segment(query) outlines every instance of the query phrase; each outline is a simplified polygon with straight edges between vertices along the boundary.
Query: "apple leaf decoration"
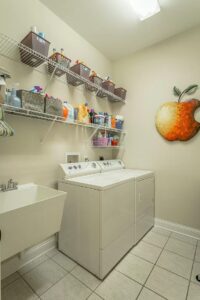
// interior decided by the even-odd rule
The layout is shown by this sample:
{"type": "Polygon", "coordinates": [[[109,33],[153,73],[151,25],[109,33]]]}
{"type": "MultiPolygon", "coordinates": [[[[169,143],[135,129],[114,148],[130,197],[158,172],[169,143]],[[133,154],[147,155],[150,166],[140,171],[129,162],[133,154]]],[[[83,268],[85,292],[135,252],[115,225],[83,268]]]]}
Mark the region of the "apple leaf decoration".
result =
{"type": "Polygon", "coordinates": [[[173,92],[176,97],[178,97],[178,102],[180,102],[182,98],[185,94],[190,95],[194,94],[197,90],[198,89],[198,85],[196,84],[194,84],[189,86],[184,90],[183,91],[183,92],[175,86],[174,85],[173,92]]]}
{"type": "Polygon", "coordinates": [[[173,89],[174,95],[175,96],[179,97],[181,94],[180,88],[179,90],[175,85],[173,89]]]}

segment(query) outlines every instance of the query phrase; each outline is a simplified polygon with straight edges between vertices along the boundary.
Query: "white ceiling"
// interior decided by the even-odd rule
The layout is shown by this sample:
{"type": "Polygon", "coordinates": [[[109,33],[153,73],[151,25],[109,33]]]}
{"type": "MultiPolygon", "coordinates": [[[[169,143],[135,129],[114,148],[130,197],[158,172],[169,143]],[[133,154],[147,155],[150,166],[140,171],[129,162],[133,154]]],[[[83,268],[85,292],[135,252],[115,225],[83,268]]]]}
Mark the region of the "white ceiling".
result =
{"type": "Polygon", "coordinates": [[[188,29],[200,23],[200,0],[159,0],[161,8],[160,13],[144,21],[140,21],[134,12],[129,0],[39,0],[42,2],[69,25],[110,59],[115,60],[175,35],[188,29]]]}

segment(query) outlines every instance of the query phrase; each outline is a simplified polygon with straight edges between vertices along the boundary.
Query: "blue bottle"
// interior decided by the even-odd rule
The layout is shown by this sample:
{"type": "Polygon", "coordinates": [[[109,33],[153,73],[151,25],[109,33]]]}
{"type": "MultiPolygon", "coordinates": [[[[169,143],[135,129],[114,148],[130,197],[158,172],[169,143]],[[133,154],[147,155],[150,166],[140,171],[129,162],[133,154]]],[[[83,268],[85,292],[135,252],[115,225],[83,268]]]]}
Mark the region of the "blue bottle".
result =
{"type": "Polygon", "coordinates": [[[14,88],[12,88],[11,93],[9,99],[9,105],[19,108],[21,108],[21,99],[17,97],[16,93],[16,89],[14,88]]]}

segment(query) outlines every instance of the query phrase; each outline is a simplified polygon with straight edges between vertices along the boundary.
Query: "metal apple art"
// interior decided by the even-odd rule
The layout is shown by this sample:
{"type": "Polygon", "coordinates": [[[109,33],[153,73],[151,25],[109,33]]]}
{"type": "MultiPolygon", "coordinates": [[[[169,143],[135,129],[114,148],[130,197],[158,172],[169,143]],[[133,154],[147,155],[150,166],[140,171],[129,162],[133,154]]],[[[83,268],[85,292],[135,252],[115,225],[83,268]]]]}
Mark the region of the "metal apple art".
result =
{"type": "Polygon", "coordinates": [[[191,85],[182,92],[176,87],[173,88],[174,95],[178,97],[178,102],[167,102],[162,105],[158,111],[156,117],[156,127],[158,131],[166,140],[171,141],[186,141],[190,139],[196,135],[200,128],[200,123],[195,120],[194,115],[197,108],[200,107],[200,101],[196,99],[192,99],[182,102],[181,101],[184,95],[191,95],[197,91],[198,85],[191,85]]]}

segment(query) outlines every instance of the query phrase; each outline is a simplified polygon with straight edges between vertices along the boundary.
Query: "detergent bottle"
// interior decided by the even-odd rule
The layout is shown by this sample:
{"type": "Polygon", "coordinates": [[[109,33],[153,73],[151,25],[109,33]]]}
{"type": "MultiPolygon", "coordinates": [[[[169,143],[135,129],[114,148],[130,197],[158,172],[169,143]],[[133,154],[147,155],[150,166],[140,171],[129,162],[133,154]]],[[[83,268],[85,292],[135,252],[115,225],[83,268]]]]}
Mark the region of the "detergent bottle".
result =
{"type": "MultiPolygon", "coordinates": [[[[66,120],[69,122],[74,122],[74,107],[66,101],[64,101],[64,106],[67,111],[68,109],[68,112],[66,120]]],[[[66,111],[65,112],[66,114],[66,111]]]]}
{"type": "Polygon", "coordinates": [[[89,116],[88,107],[87,103],[83,104],[79,104],[78,109],[78,121],[82,123],[87,123],[88,125],[89,121],[89,116]]]}

